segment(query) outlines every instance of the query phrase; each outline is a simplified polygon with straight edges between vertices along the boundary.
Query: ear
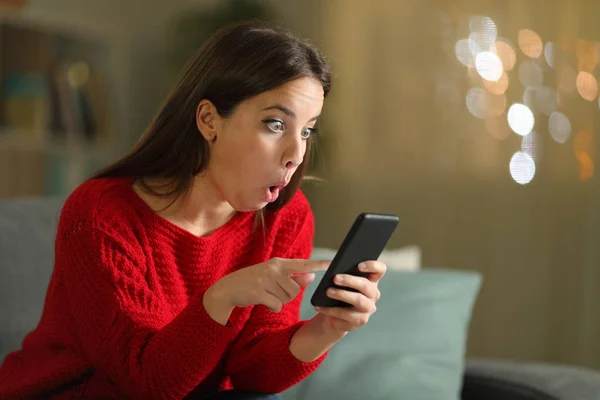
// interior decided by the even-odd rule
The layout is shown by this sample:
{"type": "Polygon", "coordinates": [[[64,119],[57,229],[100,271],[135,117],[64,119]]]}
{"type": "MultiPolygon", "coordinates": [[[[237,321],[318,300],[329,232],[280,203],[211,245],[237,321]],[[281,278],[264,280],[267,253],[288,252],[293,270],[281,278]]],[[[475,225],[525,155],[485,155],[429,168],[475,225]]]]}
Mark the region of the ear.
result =
{"type": "Polygon", "coordinates": [[[202,99],[199,103],[196,110],[196,124],[199,131],[209,143],[215,140],[221,124],[221,118],[212,102],[206,99],[202,99]]]}

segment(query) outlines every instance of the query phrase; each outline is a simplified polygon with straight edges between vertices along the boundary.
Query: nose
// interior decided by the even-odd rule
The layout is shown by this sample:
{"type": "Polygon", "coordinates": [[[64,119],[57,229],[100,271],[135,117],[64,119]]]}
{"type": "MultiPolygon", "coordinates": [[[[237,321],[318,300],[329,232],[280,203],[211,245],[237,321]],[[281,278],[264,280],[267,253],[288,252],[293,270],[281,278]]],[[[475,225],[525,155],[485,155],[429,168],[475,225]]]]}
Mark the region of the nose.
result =
{"type": "Polygon", "coordinates": [[[301,138],[300,135],[294,136],[290,135],[290,137],[286,144],[286,147],[283,156],[282,164],[288,169],[296,168],[302,163],[306,147],[306,141],[301,138]]]}

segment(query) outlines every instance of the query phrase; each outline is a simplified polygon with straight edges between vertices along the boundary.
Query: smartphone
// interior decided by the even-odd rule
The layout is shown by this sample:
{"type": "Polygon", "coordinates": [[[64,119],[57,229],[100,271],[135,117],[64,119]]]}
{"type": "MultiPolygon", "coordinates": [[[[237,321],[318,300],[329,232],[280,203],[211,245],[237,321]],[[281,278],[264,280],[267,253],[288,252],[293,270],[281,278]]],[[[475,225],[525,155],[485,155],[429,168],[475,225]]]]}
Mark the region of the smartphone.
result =
{"type": "Polygon", "coordinates": [[[363,213],[357,217],[339,249],[311,298],[311,305],[321,307],[348,307],[349,304],[327,296],[326,290],[331,287],[352,291],[356,290],[334,284],[333,280],[336,274],[348,274],[365,277],[369,274],[358,270],[358,264],[364,261],[377,260],[381,254],[399,222],[398,216],[389,214],[363,213]]]}

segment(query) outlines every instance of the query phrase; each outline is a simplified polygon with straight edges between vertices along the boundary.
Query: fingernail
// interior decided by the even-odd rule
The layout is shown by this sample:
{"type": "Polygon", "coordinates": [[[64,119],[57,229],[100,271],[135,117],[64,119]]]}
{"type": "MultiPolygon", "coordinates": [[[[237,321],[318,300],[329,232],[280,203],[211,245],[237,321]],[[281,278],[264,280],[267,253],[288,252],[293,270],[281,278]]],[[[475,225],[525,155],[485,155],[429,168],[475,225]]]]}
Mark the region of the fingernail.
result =
{"type": "Polygon", "coordinates": [[[366,270],[367,267],[365,263],[360,263],[358,266],[359,269],[363,271],[366,270]]]}
{"type": "Polygon", "coordinates": [[[330,294],[334,294],[336,293],[336,289],[330,288],[329,290],[328,288],[328,293],[330,294]]]}
{"type": "Polygon", "coordinates": [[[336,275],[335,279],[337,283],[338,282],[339,283],[343,282],[344,279],[343,276],[340,275],[336,275]]]}

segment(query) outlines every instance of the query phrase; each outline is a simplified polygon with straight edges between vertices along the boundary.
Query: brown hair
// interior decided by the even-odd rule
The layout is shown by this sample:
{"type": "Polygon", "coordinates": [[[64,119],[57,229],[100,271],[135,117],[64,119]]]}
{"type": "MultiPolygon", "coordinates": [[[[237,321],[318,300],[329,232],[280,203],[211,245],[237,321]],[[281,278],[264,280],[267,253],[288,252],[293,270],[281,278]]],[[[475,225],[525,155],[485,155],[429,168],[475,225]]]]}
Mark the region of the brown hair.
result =
{"type": "MultiPolygon", "coordinates": [[[[196,123],[196,109],[201,99],[208,99],[215,105],[219,115],[225,118],[231,115],[240,102],[300,77],[314,78],[322,84],[325,97],[330,89],[330,72],[327,64],[314,46],[294,36],[288,31],[256,22],[243,22],[226,26],[213,34],[187,63],[178,82],[173,88],[140,139],[130,152],[112,164],[102,169],[91,178],[116,177],[130,176],[139,181],[143,189],[156,196],[177,198],[190,190],[195,176],[206,169],[210,156],[208,143],[198,130],[196,123]],[[167,182],[157,190],[144,181],[145,178],[158,178],[167,182]]],[[[294,174],[289,185],[282,191],[277,201],[265,206],[267,212],[280,209],[293,197],[304,178],[310,158],[313,139],[309,139],[303,161],[294,174]]],[[[258,211],[257,217],[264,222],[263,210],[258,211]]]]}

